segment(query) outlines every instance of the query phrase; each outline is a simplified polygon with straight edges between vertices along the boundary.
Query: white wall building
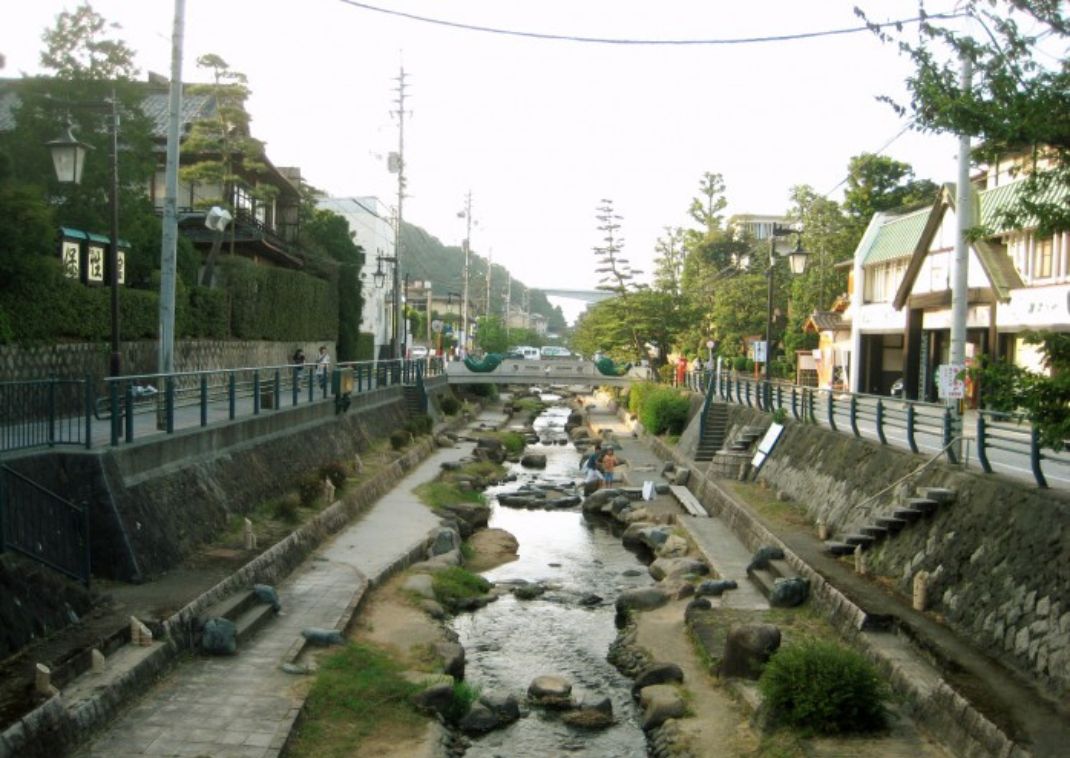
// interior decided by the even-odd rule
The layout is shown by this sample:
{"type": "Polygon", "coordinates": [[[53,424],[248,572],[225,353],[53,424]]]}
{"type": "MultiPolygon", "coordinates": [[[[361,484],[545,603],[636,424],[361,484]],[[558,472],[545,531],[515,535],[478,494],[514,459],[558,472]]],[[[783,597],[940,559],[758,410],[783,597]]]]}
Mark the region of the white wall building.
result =
{"type": "Polygon", "coordinates": [[[395,258],[395,234],[391,216],[391,209],[375,197],[323,198],[316,203],[318,207],[335,213],[345,218],[354,237],[354,241],[364,249],[365,261],[361,274],[364,303],[360,331],[373,334],[376,357],[384,356],[391,346],[391,322],[389,306],[393,275],[393,263],[383,262],[382,269],[385,274],[384,287],[376,288],[373,276],[378,266],[377,256],[395,258]]]}

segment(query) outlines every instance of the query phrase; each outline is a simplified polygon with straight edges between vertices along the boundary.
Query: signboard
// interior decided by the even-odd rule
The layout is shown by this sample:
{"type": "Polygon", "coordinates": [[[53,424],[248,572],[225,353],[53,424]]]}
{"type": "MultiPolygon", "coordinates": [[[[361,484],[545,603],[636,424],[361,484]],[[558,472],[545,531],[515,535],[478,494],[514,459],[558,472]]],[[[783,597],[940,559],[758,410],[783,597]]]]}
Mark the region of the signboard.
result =
{"type": "Polygon", "coordinates": [[[442,331],[443,327],[443,320],[436,319],[431,321],[431,328],[433,332],[438,333],[442,331]]]}
{"type": "Polygon", "coordinates": [[[958,378],[965,368],[961,365],[949,364],[941,364],[937,370],[938,395],[942,399],[962,399],[965,395],[965,380],[958,378]]]}
{"type": "Polygon", "coordinates": [[[121,250],[117,252],[118,284],[122,285],[125,284],[125,252],[121,250]]]}
{"type": "Polygon", "coordinates": [[[765,363],[767,354],[766,345],[766,341],[763,340],[759,341],[752,342],[753,352],[753,360],[758,363],[765,363]]]}
{"type": "Polygon", "coordinates": [[[784,425],[777,423],[772,423],[768,429],[765,435],[759,444],[758,449],[752,460],[752,465],[756,475],[766,459],[772,451],[783,431],[784,425]]]}
{"type": "Polygon", "coordinates": [[[65,277],[75,279],[81,279],[80,243],[76,241],[64,240],[62,244],[61,255],[62,266],[65,277]]]}
{"type": "Polygon", "coordinates": [[[105,249],[103,246],[95,244],[88,245],[87,260],[87,281],[91,283],[103,283],[104,279],[105,249]]]}

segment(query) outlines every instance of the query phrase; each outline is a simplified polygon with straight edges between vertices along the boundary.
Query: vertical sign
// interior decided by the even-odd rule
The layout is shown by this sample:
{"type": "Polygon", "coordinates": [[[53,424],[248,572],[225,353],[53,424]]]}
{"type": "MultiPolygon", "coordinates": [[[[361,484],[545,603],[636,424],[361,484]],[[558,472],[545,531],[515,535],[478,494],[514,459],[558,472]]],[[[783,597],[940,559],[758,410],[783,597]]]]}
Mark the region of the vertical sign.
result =
{"type": "Polygon", "coordinates": [[[104,283],[105,248],[101,245],[97,244],[91,244],[88,246],[87,265],[87,281],[91,283],[104,283]]]}
{"type": "Polygon", "coordinates": [[[64,240],[62,244],[61,257],[63,270],[65,277],[73,279],[81,279],[80,242],[71,240],[64,240]]]}
{"type": "Polygon", "coordinates": [[[119,250],[117,254],[118,284],[123,286],[125,283],[125,251],[119,250]]]}

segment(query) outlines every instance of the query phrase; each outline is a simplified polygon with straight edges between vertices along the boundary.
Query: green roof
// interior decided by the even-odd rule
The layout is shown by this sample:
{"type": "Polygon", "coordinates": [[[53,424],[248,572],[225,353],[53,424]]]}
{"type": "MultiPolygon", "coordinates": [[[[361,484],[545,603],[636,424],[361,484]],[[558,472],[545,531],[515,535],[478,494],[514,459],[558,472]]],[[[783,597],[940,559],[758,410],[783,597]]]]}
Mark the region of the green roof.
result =
{"type": "Polygon", "coordinates": [[[879,227],[863,257],[863,265],[867,265],[908,258],[912,255],[920,239],[932,209],[930,206],[902,216],[890,218],[879,227]]]}
{"type": "MultiPolygon", "coordinates": [[[[1001,212],[1014,207],[1022,196],[1028,180],[1021,179],[1013,182],[980,192],[980,205],[981,223],[994,234],[998,234],[1016,229],[1027,229],[1037,226],[1037,219],[1032,217],[1025,218],[1023,223],[1010,228],[1000,216],[1001,212]]],[[[1065,183],[1050,182],[1037,199],[1040,203],[1053,203],[1066,202],[1070,195],[1070,190],[1065,183]]]]}

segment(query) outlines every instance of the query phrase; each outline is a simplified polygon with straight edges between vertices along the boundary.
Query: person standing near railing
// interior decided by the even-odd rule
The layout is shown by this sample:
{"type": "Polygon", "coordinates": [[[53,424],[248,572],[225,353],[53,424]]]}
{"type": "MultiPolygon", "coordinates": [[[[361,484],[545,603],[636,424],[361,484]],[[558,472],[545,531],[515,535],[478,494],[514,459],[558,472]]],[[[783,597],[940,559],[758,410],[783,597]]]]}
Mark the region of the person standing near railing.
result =
{"type": "Polygon", "coordinates": [[[327,379],[331,362],[329,354],[325,345],[319,346],[319,355],[317,361],[316,374],[320,385],[325,392],[327,384],[327,379]]]}
{"type": "Polygon", "coordinates": [[[292,357],[291,362],[293,366],[294,378],[294,384],[299,387],[301,382],[301,375],[303,371],[306,358],[302,348],[298,347],[292,357]]]}

